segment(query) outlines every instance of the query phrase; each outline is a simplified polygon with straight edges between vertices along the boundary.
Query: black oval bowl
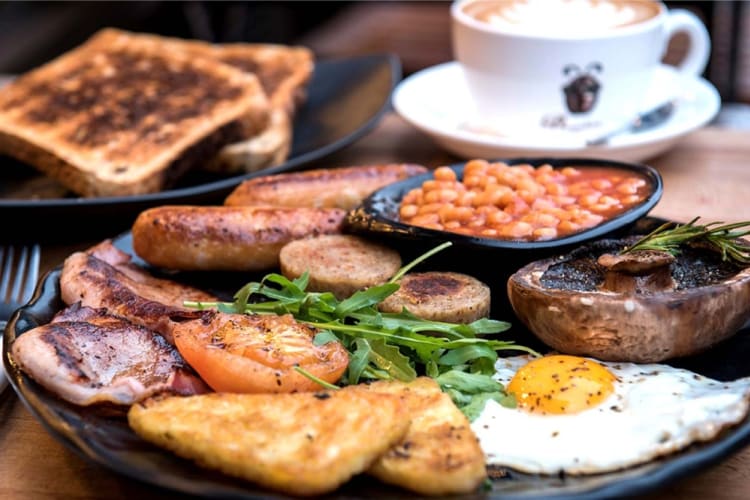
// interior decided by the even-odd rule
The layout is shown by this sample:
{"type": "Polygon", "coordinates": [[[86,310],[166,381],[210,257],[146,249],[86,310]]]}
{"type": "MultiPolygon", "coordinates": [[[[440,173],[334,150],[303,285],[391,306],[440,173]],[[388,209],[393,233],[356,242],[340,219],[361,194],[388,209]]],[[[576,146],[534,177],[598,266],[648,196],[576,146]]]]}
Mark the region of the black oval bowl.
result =
{"type": "MultiPolygon", "coordinates": [[[[572,166],[577,168],[598,167],[616,168],[640,174],[650,183],[650,195],[639,204],[616,216],[592,228],[560,238],[541,241],[521,241],[474,237],[451,232],[424,228],[402,222],[398,215],[402,198],[412,189],[419,187],[424,181],[433,178],[432,172],[406,179],[386,186],[373,193],[363,201],[362,205],[348,214],[346,221],[347,230],[388,244],[397,248],[405,259],[410,259],[447,240],[453,243],[452,247],[429,259],[432,266],[473,275],[489,284],[494,290],[504,289],[508,276],[527,263],[567,252],[584,243],[598,238],[613,237],[632,231],[635,223],[643,218],[657,204],[664,190],[660,174],[652,167],[647,165],[596,159],[558,158],[515,158],[498,160],[510,165],[529,164],[536,167],[547,164],[557,168],[572,166]]],[[[493,297],[493,314],[512,314],[505,294],[495,293],[493,297]]],[[[456,173],[458,178],[462,178],[465,162],[449,165],[456,173]]]]}
{"type": "MultiPolygon", "coordinates": [[[[420,227],[401,222],[398,213],[402,198],[411,190],[418,187],[426,180],[433,178],[432,172],[409,178],[386,186],[371,194],[358,209],[349,214],[347,223],[352,230],[374,233],[405,239],[437,241],[452,241],[455,245],[512,250],[522,250],[559,249],[563,247],[577,245],[596,238],[607,236],[633,223],[648,213],[656,204],[662,195],[663,187],[661,176],[654,168],[647,165],[617,162],[609,160],[553,158],[517,158],[508,160],[498,160],[510,165],[528,164],[537,167],[548,164],[555,168],[570,166],[585,168],[590,167],[604,167],[620,169],[639,173],[651,184],[650,195],[642,202],[623,213],[592,228],[560,238],[541,241],[523,241],[476,237],[420,227]]],[[[460,179],[463,175],[464,163],[450,165],[460,179]]]]}

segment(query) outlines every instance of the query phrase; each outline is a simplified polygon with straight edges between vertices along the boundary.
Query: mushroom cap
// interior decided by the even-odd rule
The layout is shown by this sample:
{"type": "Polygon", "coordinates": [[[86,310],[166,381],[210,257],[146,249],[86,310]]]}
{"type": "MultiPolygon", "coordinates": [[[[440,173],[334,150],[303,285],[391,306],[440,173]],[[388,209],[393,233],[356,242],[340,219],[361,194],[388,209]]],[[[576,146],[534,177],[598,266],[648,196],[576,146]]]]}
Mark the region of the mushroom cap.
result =
{"type": "Polygon", "coordinates": [[[682,289],[640,293],[603,290],[583,291],[546,288],[540,281],[545,271],[559,259],[552,258],[529,263],[510,277],[507,284],[509,301],[519,320],[545,344],[562,353],[589,356],[604,360],[649,363],[696,354],[733,335],[750,319],[750,268],[745,268],[719,284],[682,289]]]}

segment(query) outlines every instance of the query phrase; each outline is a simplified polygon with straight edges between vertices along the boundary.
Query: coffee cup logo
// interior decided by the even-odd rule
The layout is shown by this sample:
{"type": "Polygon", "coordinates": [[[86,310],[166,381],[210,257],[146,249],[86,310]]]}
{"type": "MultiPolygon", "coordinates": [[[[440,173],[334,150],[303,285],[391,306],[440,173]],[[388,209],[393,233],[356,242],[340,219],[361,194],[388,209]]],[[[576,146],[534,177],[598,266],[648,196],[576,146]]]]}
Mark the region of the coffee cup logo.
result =
{"type": "Polygon", "coordinates": [[[589,113],[594,107],[597,100],[601,85],[593,74],[603,72],[603,65],[598,62],[592,62],[587,65],[583,71],[576,64],[567,64],[562,71],[564,76],[572,79],[563,88],[564,97],[567,108],[570,113],[576,114],[589,113]]]}

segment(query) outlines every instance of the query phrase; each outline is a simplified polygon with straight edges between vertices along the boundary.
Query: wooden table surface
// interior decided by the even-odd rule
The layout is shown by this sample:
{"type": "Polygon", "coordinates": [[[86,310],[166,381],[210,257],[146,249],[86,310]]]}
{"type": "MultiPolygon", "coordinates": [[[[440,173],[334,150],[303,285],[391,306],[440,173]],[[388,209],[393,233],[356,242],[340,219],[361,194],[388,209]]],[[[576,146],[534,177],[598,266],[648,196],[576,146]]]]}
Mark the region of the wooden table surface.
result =
{"type": "MultiPolygon", "coordinates": [[[[167,498],[177,496],[133,481],[85,461],[52,438],[17,399],[11,390],[0,397],[0,481],[0,499],[68,498],[85,499],[167,498]]],[[[708,127],[690,134],[667,154],[650,161],[662,174],[665,186],[662,200],[653,211],[654,215],[681,221],[700,215],[706,222],[716,220],[729,221],[750,220],[750,132],[713,127],[708,127]]],[[[434,167],[458,160],[439,150],[429,139],[412,129],[394,115],[387,115],[374,131],[352,146],[320,162],[314,166],[335,166],[391,162],[415,162],[434,167]]],[[[664,488],[645,498],[676,499],[692,498],[735,499],[750,499],[750,446],[724,461],[694,476],[664,488]]],[[[55,266],[71,252],[91,245],[95,241],[80,241],[43,247],[42,270],[55,266]]]]}

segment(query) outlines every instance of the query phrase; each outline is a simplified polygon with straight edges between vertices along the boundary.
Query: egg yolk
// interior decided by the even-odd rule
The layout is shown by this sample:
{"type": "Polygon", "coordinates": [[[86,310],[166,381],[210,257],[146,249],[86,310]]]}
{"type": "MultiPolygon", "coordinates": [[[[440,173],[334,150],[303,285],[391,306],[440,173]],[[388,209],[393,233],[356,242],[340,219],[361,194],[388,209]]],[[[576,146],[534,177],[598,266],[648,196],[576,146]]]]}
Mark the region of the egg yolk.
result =
{"type": "Polygon", "coordinates": [[[550,355],[531,361],[518,370],[506,388],[508,392],[515,396],[518,407],[532,413],[547,414],[572,414],[597,406],[613,392],[616,377],[602,365],[589,359],[565,355],[550,355]]]}

